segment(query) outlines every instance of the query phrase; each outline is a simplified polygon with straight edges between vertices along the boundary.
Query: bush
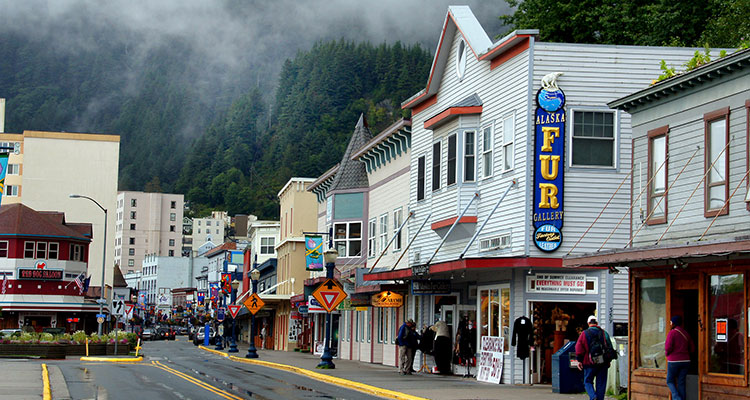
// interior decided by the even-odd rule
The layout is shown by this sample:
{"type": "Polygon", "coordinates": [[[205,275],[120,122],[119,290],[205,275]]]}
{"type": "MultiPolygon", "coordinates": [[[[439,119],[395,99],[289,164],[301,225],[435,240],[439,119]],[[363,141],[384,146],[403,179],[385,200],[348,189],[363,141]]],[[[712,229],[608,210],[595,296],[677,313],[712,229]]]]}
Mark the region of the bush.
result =
{"type": "Polygon", "coordinates": [[[80,330],[75,332],[74,332],[72,336],[72,339],[79,344],[84,344],[87,337],[87,336],[84,331],[80,330]]]}
{"type": "Polygon", "coordinates": [[[42,342],[52,342],[54,339],[54,335],[53,335],[50,333],[41,333],[39,337],[39,341],[42,342]]]}

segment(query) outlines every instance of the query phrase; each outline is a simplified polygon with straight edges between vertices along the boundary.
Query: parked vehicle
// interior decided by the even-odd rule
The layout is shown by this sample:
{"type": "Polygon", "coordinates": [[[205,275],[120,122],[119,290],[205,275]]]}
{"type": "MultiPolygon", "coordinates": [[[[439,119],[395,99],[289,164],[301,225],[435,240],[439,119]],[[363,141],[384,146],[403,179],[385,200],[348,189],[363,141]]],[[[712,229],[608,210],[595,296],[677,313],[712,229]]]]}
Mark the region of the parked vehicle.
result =
{"type": "MultiPolygon", "coordinates": [[[[195,335],[193,342],[196,346],[203,344],[205,336],[205,328],[199,326],[195,335]]],[[[210,326],[209,337],[209,344],[215,344],[216,336],[216,332],[214,328],[210,326]]]]}
{"type": "Polygon", "coordinates": [[[153,329],[151,328],[144,328],[141,334],[141,337],[142,341],[153,340],[154,340],[155,333],[153,329]]]}
{"type": "Polygon", "coordinates": [[[3,329],[1,330],[0,331],[0,337],[4,337],[19,336],[23,333],[21,329],[3,329]]]}
{"type": "Polygon", "coordinates": [[[49,333],[54,335],[61,334],[65,333],[65,328],[57,327],[58,328],[54,328],[48,327],[50,328],[45,328],[43,329],[43,333],[49,333]]]}
{"type": "Polygon", "coordinates": [[[178,327],[177,331],[179,332],[176,334],[183,335],[187,335],[189,330],[188,327],[184,327],[178,327]]]}

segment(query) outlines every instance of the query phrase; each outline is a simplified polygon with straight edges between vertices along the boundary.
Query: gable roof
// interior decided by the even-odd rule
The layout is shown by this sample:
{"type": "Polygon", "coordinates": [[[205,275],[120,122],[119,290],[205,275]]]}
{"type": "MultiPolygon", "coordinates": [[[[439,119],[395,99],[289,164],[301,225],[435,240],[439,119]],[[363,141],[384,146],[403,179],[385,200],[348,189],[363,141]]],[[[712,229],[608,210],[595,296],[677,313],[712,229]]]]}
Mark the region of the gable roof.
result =
{"type": "Polygon", "coordinates": [[[237,246],[235,242],[226,242],[221,245],[216,247],[215,247],[201,255],[208,258],[209,258],[214,256],[225,250],[236,250],[237,246]]]}
{"type": "Polygon", "coordinates": [[[341,162],[331,185],[329,191],[350,189],[367,188],[369,185],[365,164],[358,160],[352,160],[352,156],[355,152],[363,147],[372,139],[372,135],[368,127],[364,114],[361,114],[345,152],[341,162]]]}
{"type": "Polygon", "coordinates": [[[441,79],[440,78],[445,70],[453,41],[454,35],[459,31],[476,59],[490,62],[507,51],[511,50],[519,43],[526,40],[530,37],[538,35],[539,31],[535,29],[515,31],[493,43],[474,15],[469,6],[449,6],[439,41],[436,49],[426,87],[402,103],[402,109],[413,108],[431,97],[438,92],[441,79]]]}
{"type": "Polygon", "coordinates": [[[0,207],[0,235],[5,236],[39,236],[59,238],[90,242],[92,234],[92,225],[87,223],[67,224],[64,218],[64,214],[60,212],[39,212],[22,204],[8,204],[0,207]]]}

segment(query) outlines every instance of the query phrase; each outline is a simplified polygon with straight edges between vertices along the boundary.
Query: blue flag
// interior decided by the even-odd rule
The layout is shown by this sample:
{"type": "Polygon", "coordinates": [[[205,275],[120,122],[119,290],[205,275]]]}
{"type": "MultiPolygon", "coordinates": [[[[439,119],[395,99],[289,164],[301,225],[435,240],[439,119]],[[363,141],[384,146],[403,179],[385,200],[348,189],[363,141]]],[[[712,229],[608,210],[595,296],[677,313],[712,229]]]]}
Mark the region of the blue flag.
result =
{"type": "Polygon", "coordinates": [[[5,179],[8,163],[8,159],[9,153],[0,153],[0,203],[1,205],[2,196],[5,191],[5,179]]]}

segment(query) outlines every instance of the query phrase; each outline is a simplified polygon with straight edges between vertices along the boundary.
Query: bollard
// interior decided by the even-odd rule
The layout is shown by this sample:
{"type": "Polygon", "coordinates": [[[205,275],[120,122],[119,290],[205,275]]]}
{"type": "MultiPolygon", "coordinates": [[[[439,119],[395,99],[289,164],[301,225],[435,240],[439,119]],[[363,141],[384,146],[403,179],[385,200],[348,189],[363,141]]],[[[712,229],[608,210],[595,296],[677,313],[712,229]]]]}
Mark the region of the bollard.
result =
{"type": "Polygon", "coordinates": [[[137,340],[137,344],[135,348],[136,350],[135,355],[136,359],[138,357],[138,353],[141,347],[140,345],[141,341],[141,340],[139,337],[137,340]]]}
{"type": "Polygon", "coordinates": [[[85,343],[85,347],[86,355],[88,358],[89,354],[89,349],[88,342],[88,338],[86,338],[85,343]]]}

